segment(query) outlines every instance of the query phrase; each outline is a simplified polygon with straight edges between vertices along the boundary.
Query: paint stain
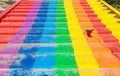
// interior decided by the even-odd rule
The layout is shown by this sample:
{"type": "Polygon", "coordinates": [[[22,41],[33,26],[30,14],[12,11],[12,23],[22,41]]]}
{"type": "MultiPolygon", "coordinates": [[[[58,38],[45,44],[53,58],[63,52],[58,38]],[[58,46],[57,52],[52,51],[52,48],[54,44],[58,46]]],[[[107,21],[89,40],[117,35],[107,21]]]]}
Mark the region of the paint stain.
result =
{"type": "Polygon", "coordinates": [[[87,34],[88,37],[92,37],[92,35],[91,35],[94,30],[95,29],[90,29],[92,30],[86,30],[87,34]]]}

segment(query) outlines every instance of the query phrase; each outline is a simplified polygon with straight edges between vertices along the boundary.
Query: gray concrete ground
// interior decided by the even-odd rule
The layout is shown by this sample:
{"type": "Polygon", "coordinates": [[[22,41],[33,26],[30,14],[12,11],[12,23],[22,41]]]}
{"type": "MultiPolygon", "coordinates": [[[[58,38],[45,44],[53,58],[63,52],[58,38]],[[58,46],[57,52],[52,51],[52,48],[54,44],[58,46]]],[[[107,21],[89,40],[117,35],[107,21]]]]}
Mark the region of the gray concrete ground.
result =
{"type": "Polygon", "coordinates": [[[18,0],[0,0],[0,13],[4,11],[6,10],[4,9],[6,9],[13,3],[17,1],[18,0]]]}
{"type": "Polygon", "coordinates": [[[6,2],[0,1],[0,13],[4,11],[6,10],[4,9],[6,9],[11,5],[4,3],[6,2]]]}

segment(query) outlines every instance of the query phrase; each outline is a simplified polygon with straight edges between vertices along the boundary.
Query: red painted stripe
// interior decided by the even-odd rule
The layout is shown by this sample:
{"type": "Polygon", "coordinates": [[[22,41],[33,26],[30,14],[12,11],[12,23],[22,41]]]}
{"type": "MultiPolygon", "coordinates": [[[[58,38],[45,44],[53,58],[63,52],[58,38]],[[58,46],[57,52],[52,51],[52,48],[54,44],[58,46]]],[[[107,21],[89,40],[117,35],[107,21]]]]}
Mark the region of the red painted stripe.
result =
{"type": "MultiPolygon", "coordinates": [[[[79,0],[74,0],[77,1],[77,5],[73,0],[73,6],[75,7],[79,7],[79,10],[78,8],[74,8],[75,10],[76,11],[81,10],[83,11],[75,14],[77,15],[82,14],[85,16],[83,17],[77,16],[77,18],[80,18],[78,19],[82,21],[79,21],[80,26],[84,33],[84,35],[92,52],[95,58],[99,65],[100,71],[102,68],[101,74],[102,72],[103,76],[108,76],[112,75],[114,76],[116,72],[116,68],[119,69],[120,67],[120,62],[118,58],[112,54],[110,49],[104,44],[107,44],[103,41],[106,41],[102,39],[99,35],[112,35],[110,34],[105,34],[109,32],[110,33],[108,30],[109,29],[104,29],[105,31],[106,32],[102,31],[104,32],[96,30],[95,27],[100,30],[101,29],[105,28],[105,24],[104,26],[100,21],[98,22],[91,22],[89,18],[88,13],[86,13],[84,9],[82,7],[79,0]],[[94,29],[93,33],[92,34],[93,37],[89,37],[86,35],[86,31],[84,31],[88,29],[94,29]],[[104,34],[99,34],[95,32],[101,32],[104,34]],[[104,68],[108,68],[109,69],[104,69],[104,68]],[[112,72],[109,72],[110,69],[112,72]],[[84,21],[86,18],[86,22],[84,21]]],[[[106,42],[109,43],[111,42],[106,42]]],[[[93,12],[92,14],[94,14],[93,12]]],[[[110,40],[112,40],[111,38],[110,40]]],[[[119,72],[118,74],[120,74],[119,72]]]]}
{"type": "MultiPolygon", "coordinates": [[[[21,17],[17,16],[19,17],[13,15],[13,13],[11,16],[12,11],[17,9],[15,9],[16,6],[20,6],[18,5],[25,2],[26,1],[20,2],[23,0],[20,1],[15,3],[12,7],[8,9],[0,15],[1,20],[0,25],[0,52],[3,48],[7,47],[5,46],[9,44],[8,43],[15,35],[18,30],[20,30],[21,26],[24,22],[24,21],[26,18],[28,14],[31,9],[29,9],[29,11],[24,14],[25,15],[21,17]]],[[[35,2],[30,6],[32,8],[35,2]]],[[[18,13],[22,13],[24,12],[20,12],[18,13]]]]}
{"type": "MultiPolygon", "coordinates": [[[[112,34],[108,34],[102,35],[104,34],[99,34],[100,37],[104,40],[105,46],[109,48],[113,54],[114,55],[118,58],[120,59],[120,44],[118,43],[118,39],[116,39],[112,34]],[[109,43],[108,44],[108,42],[109,42],[109,43]]],[[[94,23],[92,22],[96,22],[98,20],[99,23],[99,19],[96,17],[90,17],[88,16],[91,21],[93,24],[94,26],[94,23]],[[94,19],[95,20],[93,20],[93,19],[94,19]]],[[[85,6],[90,7],[87,2],[85,2],[80,4],[84,7],[85,6]]],[[[95,28],[99,33],[100,30],[98,28],[100,27],[97,28],[96,26],[95,28]]],[[[104,26],[104,30],[102,29],[101,29],[103,32],[106,28],[104,26]]],[[[83,9],[86,11],[87,11],[87,9],[83,9]]],[[[89,14],[89,12],[85,12],[88,14],[89,14]]],[[[96,14],[94,12],[91,13],[96,14]]],[[[109,32],[110,30],[107,29],[109,32]]],[[[91,9],[91,11],[92,11],[92,10],[91,9]]],[[[103,25],[103,24],[102,23],[102,25],[103,25]]]]}

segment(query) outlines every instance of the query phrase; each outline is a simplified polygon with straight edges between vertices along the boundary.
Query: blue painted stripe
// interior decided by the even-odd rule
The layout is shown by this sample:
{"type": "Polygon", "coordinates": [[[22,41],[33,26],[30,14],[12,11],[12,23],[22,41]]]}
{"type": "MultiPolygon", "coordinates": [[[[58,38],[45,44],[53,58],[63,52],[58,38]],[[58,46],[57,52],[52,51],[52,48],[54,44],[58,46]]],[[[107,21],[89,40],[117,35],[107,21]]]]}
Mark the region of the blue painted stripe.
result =
{"type": "Polygon", "coordinates": [[[52,28],[56,29],[56,23],[54,22],[49,22],[45,23],[45,26],[44,27],[48,28],[52,28]]]}
{"type": "Polygon", "coordinates": [[[36,60],[33,66],[33,68],[43,69],[47,69],[45,70],[41,72],[40,72],[39,76],[44,76],[45,75],[50,76],[54,76],[54,71],[53,70],[55,66],[55,51],[56,47],[54,46],[49,46],[54,43],[55,43],[56,35],[55,37],[56,31],[55,27],[56,29],[56,23],[55,25],[56,21],[56,16],[55,18],[56,14],[56,9],[52,9],[51,7],[53,7],[53,3],[55,7],[56,5],[55,6],[56,2],[51,1],[49,6],[48,13],[45,25],[44,26],[43,35],[40,41],[42,43],[46,43],[50,45],[48,46],[49,45],[40,46],[38,51],[39,53],[39,55],[36,60]],[[54,16],[53,17],[49,17],[51,13],[51,10],[54,14],[54,16]],[[52,71],[48,73],[48,69],[50,71],[52,68],[52,71]],[[46,35],[46,34],[50,34],[51,35],[46,35]]]}

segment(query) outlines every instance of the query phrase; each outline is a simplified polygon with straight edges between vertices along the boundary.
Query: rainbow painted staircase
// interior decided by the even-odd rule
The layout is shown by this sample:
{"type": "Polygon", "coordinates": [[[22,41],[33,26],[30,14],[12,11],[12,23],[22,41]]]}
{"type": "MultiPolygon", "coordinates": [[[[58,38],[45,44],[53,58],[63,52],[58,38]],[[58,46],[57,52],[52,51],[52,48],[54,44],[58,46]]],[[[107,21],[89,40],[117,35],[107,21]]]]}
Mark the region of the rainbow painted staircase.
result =
{"type": "Polygon", "coordinates": [[[16,2],[13,6],[0,15],[1,20],[0,21],[0,76],[120,76],[120,24],[119,22],[120,12],[115,10],[115,9],[101,0],[46,0],[21,0],[16,2]],[[92,38],[87,35],[92,28],[93,30],[91,33],[92,38]]]}

